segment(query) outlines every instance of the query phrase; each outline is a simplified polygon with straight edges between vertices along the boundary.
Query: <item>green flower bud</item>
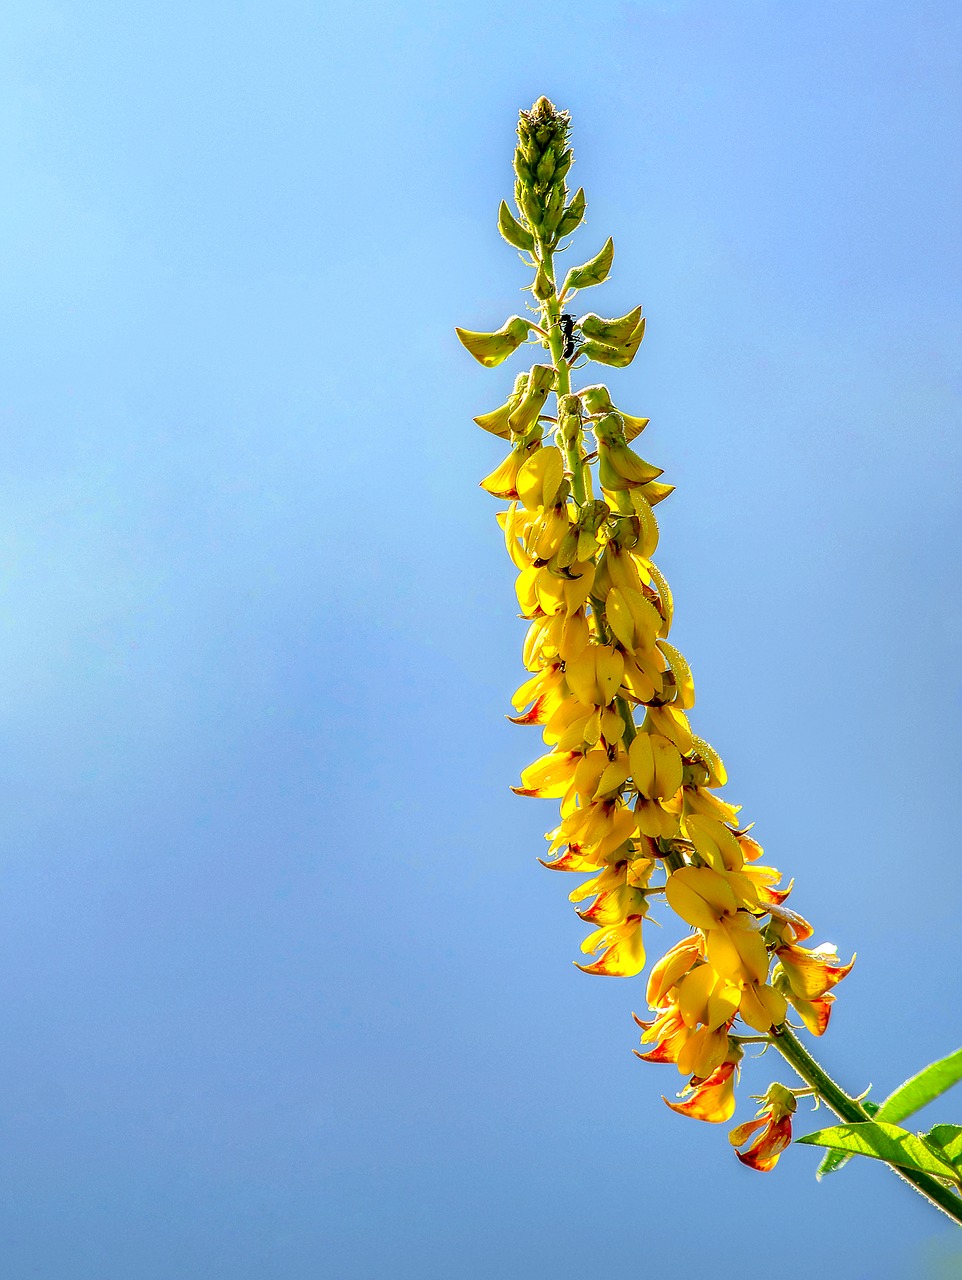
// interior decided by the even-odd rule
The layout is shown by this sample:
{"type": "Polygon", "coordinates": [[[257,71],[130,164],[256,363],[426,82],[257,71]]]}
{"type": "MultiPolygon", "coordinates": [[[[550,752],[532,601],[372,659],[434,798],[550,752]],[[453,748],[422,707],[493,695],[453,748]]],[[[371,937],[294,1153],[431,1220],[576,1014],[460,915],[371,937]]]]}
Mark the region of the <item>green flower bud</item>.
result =
{"type": "Polygon", "coordinates": [[[573,161],[573,152],[570,148],[565,151],[557,162],[554,169],[554,179],[556,182],[564,179],[573,161]]]}
{"type": "Polygon", "coordinates": [[[556,163],[555,157],[550,150],[539,159],[536,169],[536,177],[539,183],[547,186],[552,180],[555,173],[556,163]]]}
{"type": "Polygon", "coordinates": [[[563,292],[590,287],[602,283],[607,277],[612,266],[614,251],[613,240],[609,237],[602,249],[596,256],[583,265],[570,269],[565,279],[563,292]]]}
{"type": "Polygon", "coordinates": [[[588,313],[576,322],[586,338],[597,340],[607,345],[618,346],[628,342],[634,334],[641,320],[642,307],[638,306],[626,315],[616,319],[604,319],[592,313],[588,313]]]}
{"type": "Polygon", "coordinates": [[[534,230],[539,230],[544,212],[542,204],[534,192],[527,187],[522,187],[520,195],[520,206],[524,215],[534,230]]]}
{"type": "Polygon", "coordinates": [[[514,435],[523,436],[536,424],[555,379],[555,371],[552,366],[536,364],[532,367],[524,394],[516,408],[508,417],[508,425],[514,435]]]}
{"type": "Polygon", "coordinates": [[[532,251],[534,246],[534,237],[522,224],[517,221],[511,213],[506,202],[502,200],[499,208],[498,221],[498,229],[503,238],[516,249],[527,251],[532,251]]]}
{"type": "Polygon", "coordinates": [[[530,322],[518,316],[511,316],[499,330],[491,333],[477,332],[456,328],[457,336],[464,346],[480,363],[489,368],[496,367],[523,343],[527,338],[530,327],[530,322]]]}
{"type": "Polygon", "coordinates": [[[543,224],[546,235],[552,237],[552,244],[555,239],[554,234],[563,213],[565,194],[563,185],[551,187],[546,201],[543,224]]]}
{"type": "Polygon", "coordinates": [[[532,291],[535,297],[540,301],[544,301],[552,296],[554,289],[553,283],[544,268],[543,264],[539,263],[537,272],[532,287],[532,291]]]}
{"type": "Polygon", "coordinates": [[[583,188],[579,188],[565,210],[557,227],[557,234],[559,238],[569,234],[575,230],[583,220],[586,206],[586,201],[583,188]]]}
{"type": "Polygon", "coordinates": [[[643,318],[631,338],[626,342],[615,346],[591,339],[582,344],[581,353],[589,359],[612,366],[621,368],[626,367],[631,363],[639,348],[645,332],[645,321],[643,318]]]}
{"type": "Polygon", "coordinates": [[[614,408],[607,388],[601,384],[596,384],[583,389],[579,394],[583,404],[589,415],[611,412],[614,408]]]}
{"type": "Polygon", "coordinates": [[[515,153],[514,164],[514,169],[520,184],[527,186],[533,186],[534,179],[534,175],[520,148],[515,153]]]}

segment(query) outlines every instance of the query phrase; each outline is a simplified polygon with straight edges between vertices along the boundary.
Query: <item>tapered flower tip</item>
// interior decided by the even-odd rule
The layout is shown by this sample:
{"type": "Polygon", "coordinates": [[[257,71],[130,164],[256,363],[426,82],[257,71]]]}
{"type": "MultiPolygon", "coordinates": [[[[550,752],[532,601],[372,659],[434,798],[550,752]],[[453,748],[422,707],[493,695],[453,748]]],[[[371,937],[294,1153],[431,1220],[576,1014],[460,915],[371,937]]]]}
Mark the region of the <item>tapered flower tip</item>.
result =
{"type": "Polygon", "coordinates": [[[690,1096],[682,1102],[674,1103],[663,1097],[663,1101],[673,1110],[682,1115],[712,1123],[723,1123],[730,1119],[735,1109],[734,1082],[735,1062],[725,1062],[702,1081],[695,1085],[690,1096]]]}

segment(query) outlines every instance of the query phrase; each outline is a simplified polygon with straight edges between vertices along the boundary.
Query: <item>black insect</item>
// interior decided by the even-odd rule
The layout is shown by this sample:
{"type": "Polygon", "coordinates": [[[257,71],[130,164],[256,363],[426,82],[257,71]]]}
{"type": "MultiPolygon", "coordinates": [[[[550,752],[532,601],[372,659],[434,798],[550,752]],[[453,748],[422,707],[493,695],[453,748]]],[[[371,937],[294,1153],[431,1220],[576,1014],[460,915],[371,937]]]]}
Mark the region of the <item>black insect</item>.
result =
{"type": "Polygon", "coordinates": [[[567,313],[562,313],[559,318],[559,323],[564,344],[562,353],[564,359],[569,359],[575,354],[574,317],[567,313]]]}

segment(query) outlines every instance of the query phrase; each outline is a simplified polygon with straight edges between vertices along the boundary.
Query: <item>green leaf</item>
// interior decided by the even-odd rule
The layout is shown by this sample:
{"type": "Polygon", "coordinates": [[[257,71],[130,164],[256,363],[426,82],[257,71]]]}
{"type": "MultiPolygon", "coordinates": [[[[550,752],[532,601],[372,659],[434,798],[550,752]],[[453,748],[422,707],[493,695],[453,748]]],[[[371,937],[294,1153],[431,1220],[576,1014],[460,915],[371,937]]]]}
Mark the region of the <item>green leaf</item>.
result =
{"type": "Polygon", "coordinates": [[[825,1129],[798,1139],[798,1143],[825,1147],[851,1154],[860,1154],[904,1168],[959,1182],[962,1175],[947,1160],[939,1158],[921,1138],[893,1124],[867,1121],[855,1124],[844,1124],[825,1129]]]}
{"type": "Polygon", "coordinates": [[[928,1142],[935,1145],[956,1167],[962,1167],[962,1126],[949,1124],[941,1124],[933,1127],[923,1138],[928,1142]]]}
{"type": "Polygon", "coordinates": [[[931,1064],[899,1086],[881,1105],[877,1115],[877,1120],[892,1123],[900,1121],[915,1113],[962,1079],[962,1047],[947,1056],[931,1064]]]}
{"type": "MultiPolygon", "coordinates": [[[[829,1150],[823,1158],[816,1172],[816,1179],[820,1181],[825,1176],[841,1168],[852,1158],[851,1153],[834,1150],[829,1150]]],[[[879,1104],[871,1101],[864,1101],[862,1106],[870,1115],[874,1115],[879,1109],[879,1104]]]]}

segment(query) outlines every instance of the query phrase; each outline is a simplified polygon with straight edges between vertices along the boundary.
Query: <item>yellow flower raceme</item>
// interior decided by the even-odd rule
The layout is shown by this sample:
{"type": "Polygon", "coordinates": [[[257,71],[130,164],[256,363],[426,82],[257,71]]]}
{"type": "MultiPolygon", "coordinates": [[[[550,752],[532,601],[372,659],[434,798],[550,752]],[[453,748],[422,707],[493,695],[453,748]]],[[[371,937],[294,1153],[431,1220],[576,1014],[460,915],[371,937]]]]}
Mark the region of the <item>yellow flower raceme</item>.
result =
{"type": "MultiPolygon", "coordinates": [[[[521,656],[529,675],[513,696],[514,723],[539,726],[546,750],[522,770],[517,794],[560,802],[559,824],[548,834],[547,868],[589,876],[568,896],[591,931],[582,944],[586,974],[632,977],[645,967],[642,925],[660,894],[688,934],[653,965],[647,988],[653,1020],[640,1023],[645,1061],[674,1064],[688,1080],[683,1100],[668,1104],[682,1114],[717,1123],[731,1118],[743,1029],[767,1036],[784,1026],[789,1004],[813,1032],[825,1031],[835,986],[849,972],[829,947],[804,948],[812,927],[783,904],[793,887],[779,888],[780,872],[759,862],[763,852],[734,805],[717,794],[728,783],[725,766],[711,745],[693,731],[687,713],[696,703],[693,676],[684,655],[669,639],[675,612],[671,589],[653,559],[660,537],[654,507],[672,492],[661,471],[629,446],[649,422],[617,410],[605,385],[573,389],[570,376],[579,352],[617,368],[633,359],[646,329],[639,308],[611,321],[589,312],[580,322],[562,311],[575,292],[602,282],[613,264],[611,242],[592,260],[570,270],[559,288],[553,252],[584,216],[584,194],[567,195],[567,117],[544,99],[522,117],[515,159],[517,218],[502,204],[500,233],[531,260],[539,323],[513,317],[505,331],[468,335],[468,349],[484,364],[498,363],[530,337],[551,359],[519,374],[505,404],[475,419],[480,427],[508,444],[508,456],[481,482],[486,491],[510,503],[500,517],[521,616],[529,622],[521,656]]],[[[763,1129],[742,1159],[757,1168],[772,1167],[785,1134],[785,1100],[739,1131],[739,1145],[763,1129]]]]}

